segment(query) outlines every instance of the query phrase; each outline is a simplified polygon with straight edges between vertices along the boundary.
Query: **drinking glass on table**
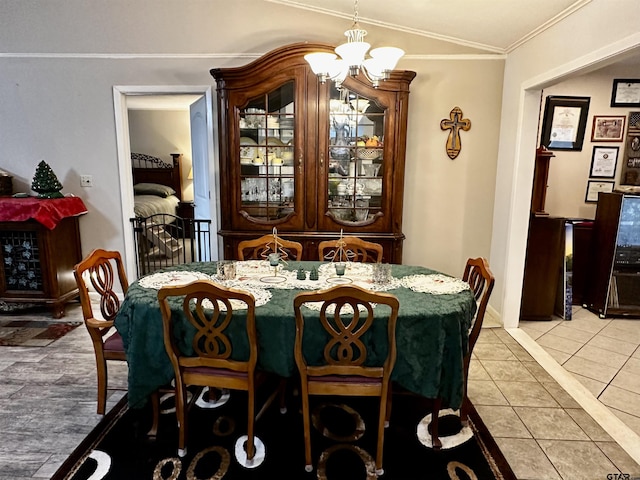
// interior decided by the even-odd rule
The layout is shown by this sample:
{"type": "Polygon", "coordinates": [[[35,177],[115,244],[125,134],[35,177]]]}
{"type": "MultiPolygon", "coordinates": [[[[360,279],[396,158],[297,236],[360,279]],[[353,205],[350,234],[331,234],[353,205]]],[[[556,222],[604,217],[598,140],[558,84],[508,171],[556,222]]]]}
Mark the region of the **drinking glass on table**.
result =
{"type": "Polygon", "coordinates": [[[236,265],[235,261],[226,260],[222,260],[217,262],[217,273],[219,278],[223,280],[233,280],[236,276],[236,265]]]}
{"type": "Polygon", "coordinates": [[[381,263],[372,263],[373,278],[373,282],[377,284],[385,284],[391,282],[391,264],[381,263]]]}

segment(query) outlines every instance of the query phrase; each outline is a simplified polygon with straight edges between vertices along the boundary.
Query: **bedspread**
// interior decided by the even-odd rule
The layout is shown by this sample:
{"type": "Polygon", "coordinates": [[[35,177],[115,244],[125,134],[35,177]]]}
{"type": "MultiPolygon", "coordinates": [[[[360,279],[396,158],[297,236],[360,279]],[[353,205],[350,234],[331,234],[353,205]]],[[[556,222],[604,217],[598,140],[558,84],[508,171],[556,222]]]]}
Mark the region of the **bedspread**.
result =
{"type": "Polygon", "coordinates": [[[165,198],[152,195],[136,195],[134,198],[134,212],[136,217],[141,217],[145,218],[157,214],[167,214],[176,215],[179,199],[175,196],[170,196],[165,198]]]}

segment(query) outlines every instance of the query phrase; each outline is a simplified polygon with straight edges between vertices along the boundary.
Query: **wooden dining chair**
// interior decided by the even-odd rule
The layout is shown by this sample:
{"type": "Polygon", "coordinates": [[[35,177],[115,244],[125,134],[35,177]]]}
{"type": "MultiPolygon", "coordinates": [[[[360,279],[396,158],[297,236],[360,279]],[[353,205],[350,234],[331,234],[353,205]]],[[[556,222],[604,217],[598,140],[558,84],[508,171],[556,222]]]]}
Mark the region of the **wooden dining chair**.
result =
{"type": "Polygon", "coordinates": [[[79,295],[85,324],[91,338],[95,354],[96,361],[98,390],[97,413],[103,415],[105,412],[108,377],[107,368],[107,360],[126,361],[122,338],[119,333],[112,328],[121,303],[119,295],[125,295],[128,289],[128,281],[119,252],[96,249],[74,267],[74,274],[79,291],[79,295]],[[100,316],[94,315],[93,306],[90,296],[89,287],[99,295],[100,316]]]}
{"type": "Polygon", "coordinates": [[[379,397],[378,437],[376,459],[376,470],[378,475],[382,475],[384,429],[389,420],[388,407],[391,400],[390,377],[396,358],[395,332],[399,306],[399,300],[391,294],[374,292],[352,285],[339,285],[326,290],[300,293],[294,299],[296,330],[294,353],[300,376],[305,448],[305,471],[312,472],[309,395],[368,396],[379,397]],[[376,344],[374,350],[370,350],[367,337],[375,322],[386,322],[386,348],[376,344]],[[305,331],[310,332],[322,328],[326,338],[323,349],[313,348],[314,358],[309,358],[309,349],[304,349],[307,342],[305,331]],[[301,308],[306,302],[322,302],[319,316],[301,308]],[[385,317],[374,318],[374,307],[388,306],[390,310],[385,310],[385,317]]]}
{"type": "Polygon", "coordinates": [[[468,375],[472,352],[481,330],[482,325],[488,302],[494,286],[495,279],[490,269],[488,261],[485,258],[480,257],[476,258],[468,258],[463,275],[463,280],[467,282],[474,294],[477,304],[477,309],[469,331],[468,348],[466,353],[463,358],[464,361],[463,366],[464,370],[463,375],[463,403],[460,412],[460,418],[464,425],[468,423],[468,410],[469,408],[467,394],[468,375]]]}
{"type": "Polygon", "coordinates": [[[369,263],[381,263],[383,255],[383,247],[379,244],[367,241],[355,236],[346,236],[336,240],[328,240],[320,242],[318,246],[319,261],[347,261],[369,263]],[[341,249],[340,242],[344,242],[341,249]]]}
{"type": "Polygon", "coordinates": [[[258,354],[255,320],[255,298],[249,293],[236,289],[222,287],[209,280],[199,280],[186,285],[162,287],[157,293],[162,315],[164,344],[175,374],[176,412],[179,429],[178,456],[186,456],[187,422],[187,385],[247,391],[248,396],[247,419],[247,435],[239,438],[236,444],[236,455],[239,450],[246,452],[246,459],[238,459],[241,464],[245,461],[251,466],[253,460],[259,461],[258,448],[263,449],[261,442],[254,434],[255,406],[255,391],[261,375],[256,369],[258,354]],[[182,315],[198,332],[191,341],[194,355],[189,356],[180,351],[174,327],[178,316],[170,310],[169,297],[182,297],[182,315]],[[244,338],[233,337],[233,331],[244,331],[244,338]],[[242,330],[233,327],[239,323],[243,324],[242,330]],[[245,449],[237,448],[246,442],[245,449]]]}
{"type": "Polygon", "coordinates": [[[259,259],[266,259],[269,253],[276,253],[276,237],[278,245],[277,249],[284,260],[302,260],[303,250],[302,244],[298,242],[283,239],[273,234],[267,234],[258,238],[239,242],[237,249],[237,255],[239,260],[259,259]]]}

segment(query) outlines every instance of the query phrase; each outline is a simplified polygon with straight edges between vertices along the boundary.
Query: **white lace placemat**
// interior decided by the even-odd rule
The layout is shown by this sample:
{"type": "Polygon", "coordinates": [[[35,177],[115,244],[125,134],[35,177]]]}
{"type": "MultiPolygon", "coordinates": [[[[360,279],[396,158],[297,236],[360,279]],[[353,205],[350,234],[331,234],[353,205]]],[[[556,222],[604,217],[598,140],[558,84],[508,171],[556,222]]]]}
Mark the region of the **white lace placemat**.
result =
{"type": "MultiPolygon", "coordinates": [[[[323,304],[323,302],[306,302],[301,305],[311,310],[320,311],[323,304]]],[[[344,304],[340,311],[341,315],[353,315],[354,311],[352,306],[348,304],[344,304]]],[[[336,304],[330,304],[326,310],[327,314],[333,315],[335,312],[336,304]]],[[[358,310],[362,312],[367,310],[364,305],[358,304],[358,310]]],[[[374,308],[378,305],[371,302],[371,306],[374,308]]]]}
{"type": "MultiPolygon", "coordinates": [[[[264,305],[268,303],[272,297],[271,292],[265,289],[252,287],[243,288],[243,290],[253,295],[255,300],[255,305],[256,307],[264,305]]],[[[230,302],[233,310],[246,310],[247,307],[245,303],[238,300],[234,300],[230,300],[230,302]]],[[[226,311],[226,306],[222,302],[218,301],[221,311],[226,311]]],[[[204,301],[203,304],[206,308],[212,308],[212,304],[208,301],[204,301]]]]}
{"type": "Polygon", "coordinates": [[[403,286],[417,292],[433,294],[454,294],[459,293],[470,288],[468,284],[461,279],[450,277],[440,274],[425,275],[420,274],[406,276],[400,279],[403,286]]]}
{"type": "MultiPolygon", "coordinates": [[[[257,306],[265,305],[272,297],[271,292],[265,289],[234,280],[226,281],[222,281],[205,273],[193,271],[175,271],[171,272],[161,272],[152,274],[142,278],[138,282],[141,287],[145,288],[158,290],[163,287],[168,286],[176,286],[185,285],[197,280],[205,279],[213,281],[223,286],[241,289],[253,295],[257,306]]],[[[246,303],[233,300],[231,302],[233,309],[246,309],[246,303]]],[[[205,303],[205,307],[212,308],[211,302],[205,303]]],[[[220,302],[221,311],[227,308],[220,302]]]]}
{"type": "Polygon", "coordinates": [[[174,271],[172,272],[162,272],[151,274],[140,279],[138,283],[142,288],[154,289],[158,290],[163,287],[168,286],[172,286],[185,285],[194,281],[204,279],[209,280],[213,280],[211,276],[204,273],[193,271],[174,271]]]}

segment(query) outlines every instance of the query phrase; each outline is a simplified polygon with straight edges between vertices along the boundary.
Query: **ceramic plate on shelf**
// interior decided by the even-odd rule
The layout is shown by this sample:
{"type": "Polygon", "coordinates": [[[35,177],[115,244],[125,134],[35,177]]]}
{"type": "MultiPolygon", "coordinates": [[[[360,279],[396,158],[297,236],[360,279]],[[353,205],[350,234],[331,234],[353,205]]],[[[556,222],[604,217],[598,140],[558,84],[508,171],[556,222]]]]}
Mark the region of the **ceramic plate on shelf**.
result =
{"type": "Polygon", "coordinates": [[[277,158],[281,158],[283,149],[281,147],[286,146],[281,140],[276,137],[268,137],[266,141],[267,146],[266,151],[270,159],[273,157],[277,158]]]}
{"type": "Polygon", "coordinates": [[[240,154],[241,164],[248,164],[252,163],[257,156],[257,144],[252,138],[246,137],[240,137],[240,154]]]}

